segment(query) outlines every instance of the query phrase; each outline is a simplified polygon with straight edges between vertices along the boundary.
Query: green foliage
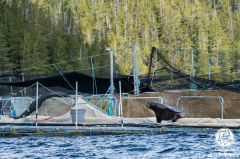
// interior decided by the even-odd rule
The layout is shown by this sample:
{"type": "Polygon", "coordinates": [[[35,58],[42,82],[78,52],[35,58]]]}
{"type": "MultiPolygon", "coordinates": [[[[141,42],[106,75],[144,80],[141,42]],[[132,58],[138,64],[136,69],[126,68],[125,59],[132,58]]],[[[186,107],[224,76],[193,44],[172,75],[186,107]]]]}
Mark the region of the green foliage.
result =
{"type": "MultiPolygon", "coordinates": [[[[238,52],[221,52],[213,50],[240,50],[240,23],[239,8],[240,2],[229,0],[224,1],[214,0],[193,0],[189,1],[183,0],[153,0],[149,1],[145,0],[104,0],[64,0],[60,1],[54,0],[37,0],[33,1],[27,0],[0,0],[0,30],[1,42],[0,46],[2,61],[4,57],[5,63],[1,63],[1,71],[13,70],[67,61],[73,59],[87,57],[105,53],[104,44],[113,50],[117,50],[132,46],[134,43],[138,46],[152,46],[172,48],[184,48],[171,51],[162,50],[162,53],[167,56],[171,64],[179,68],[184,72],[189,72],[189,48],[197,49],[194,53],[194,58],[197,63],[195,67],[197,74],[205,74],[208,72],[207,67],[207,59],[211,59],[212,73],[218,73],[223,72],[227,74],[237,73],[239,68],[237,64],[232,65],[230,61],[240,62],[240,58],[238,52]],[[218,62],[223,59],[226,62],[218,62]]],[[[61,67],[69,70],[75,70],[91,68],[91,60],[89,58],[68,63],[61,64],[61,67]]],[[[131,49],[114,53],[116,64],[125,63],[131,61],[132,55],[131,49]]],[[[94,67],[97,67],[109,65],[109,56],[102,56],[93,60],[94,67]]],[[[53,72],[57,70],[54,68],[40,68],[33,71],[29,71],[21,72],[27,74],[53,72]]],[[[129,63],[118,67],[120,73],[128,73],[133,65],[129,63]]],[[[140,65],[139,68],[140,73],[146,73],[148,69],[145,65],[140,65]]],[[[146,48],[141,50],[149,55],[151,50],[146,48]]],[[[141,56],[137,55],[140,61],[141,56]]]]}

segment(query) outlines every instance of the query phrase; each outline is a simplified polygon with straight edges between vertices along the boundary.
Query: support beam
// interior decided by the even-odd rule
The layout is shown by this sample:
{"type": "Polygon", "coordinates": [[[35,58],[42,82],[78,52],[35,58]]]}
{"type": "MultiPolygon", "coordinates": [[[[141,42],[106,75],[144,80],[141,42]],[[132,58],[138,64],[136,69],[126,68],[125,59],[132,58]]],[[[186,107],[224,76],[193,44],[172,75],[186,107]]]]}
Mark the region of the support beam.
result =
{"type": "Polygon", "coordinates": [[[76,104],[75,102],[76,106],[76,109],[75,107],[76,111],[76,131],[78,127],[78,115],[77,117],[78,113],[77,114],[78,107],[77,109],[78,103],[77,105],[78,99],[78,83],[76,80],[76,104]]]}
{"type": "Polygon", "coordinates": [[[38,117],[38,81],[36,84],[36,125],[37,127],[38,117]]]}
{"type": "Polygon", "coordinates": [[[137,95],[139,94],[139,90],[138,79],[138,71],[137,62],[136,49],[136,45],[134,44],[132,45],[133,49],[134,63],[134,94],[137,95]]]}
{"type": "Polygon", "coordinates": [[[110,93],[113,94],[114,94],[114,88],[113,75],[113,53],[115,52],[111,51],[110,50],[110,54],[111,58],[110,57],[111,61],[111,70],[110,68],[111,76],[111,89],[110,93]]]}
{"type": "Polygon", "coordinates": [[[193,49],[190,50],[191,66],[191,75],[190,76],[194,78],[194,62],[193,53],[193,49]]]}
{"type": "Polygon", "coordinates": [[[210,59],[208,59],[208,76],[209,80],[211,80],[210,73],[210,59]]]}
{"type": "Polygon", "coordinates": [[[23,73],[22,76],[22,81],[25,82],[24,75],[23,73]]]}
{"type": "MultiPolygon", "coordinates": [[[[11,87],[11,93],[13,93],[13,89],[11,85],[10,89],[11,87]]],[[[11,83],[11,77],[10,75],[9,80],[11,83]]]]}

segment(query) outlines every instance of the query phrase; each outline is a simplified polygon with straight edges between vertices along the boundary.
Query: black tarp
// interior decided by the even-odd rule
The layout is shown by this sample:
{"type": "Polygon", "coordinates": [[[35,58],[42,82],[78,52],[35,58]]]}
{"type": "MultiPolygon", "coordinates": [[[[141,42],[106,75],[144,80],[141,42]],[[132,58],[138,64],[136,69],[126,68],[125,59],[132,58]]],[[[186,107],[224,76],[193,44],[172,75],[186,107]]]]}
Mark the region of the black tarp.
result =
{"type": "MultiPolygon", "coordinates": [[[[76,85],[76,81],[78,81],[78,91],[81,92],[93,94],[93,86],[94,88],[94,93],[103,94],[107,92],[110,85],[110,78],[97,78],[99,77],[94,78],[90,76],[81,73],[75,72],[68,72],[70,73],[65,73],[62,75],[49,76],[45,77],[45,79],[42,75],[38,75],[44,78],[39,78],[28,80],[24,81],[26,82],[18,81],[19,82],[11,81],[13,82],[5,81],[0,81],[0,85],[14,86],[21,87],[27,87],[38,82],[42,84],[43,86],[48,87],[54,87],[56,86],[69,89],[72,90],[72,86],[75,90],[76,85]]],[[[119,81],[121,81],[122,91],[123,92],[133,92],[134,88],[134,87],[131,81],[129,81],[129,76],[118,75],[120,76],[118,77],[114,77],[114,84],[115,88],[119,93],[119,81]]],[[[27,75],[25,75],[26,79],[27,79],[27,75]]]]}

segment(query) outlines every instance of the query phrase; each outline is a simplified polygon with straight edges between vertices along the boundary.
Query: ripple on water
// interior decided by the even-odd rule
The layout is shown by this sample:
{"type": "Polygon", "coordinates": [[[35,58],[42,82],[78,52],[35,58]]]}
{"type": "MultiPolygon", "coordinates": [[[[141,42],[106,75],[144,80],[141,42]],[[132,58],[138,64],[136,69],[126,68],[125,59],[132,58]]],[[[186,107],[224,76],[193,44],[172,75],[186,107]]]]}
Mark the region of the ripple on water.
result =
{"type": "MultiPolygon", "coordinates": [[[[139,135],[114,135],[92,136],[83,136],[61,137],[32,137],[10,138],[0,138],[1,143],[0,146],[0,158],[160,158],[193,158],[194,155],[198,153],[205,154],[213,154],[220,153],[214,149],[216,148],[220,148],[215,141],[215,133],[197,133],[181,132],[181,133],[155,134],[145,135],[147,134],[139,135]]],[[[240,149],[238,144],[240,135],[235,133],[236,144],[230,148],[240,149]]]]}

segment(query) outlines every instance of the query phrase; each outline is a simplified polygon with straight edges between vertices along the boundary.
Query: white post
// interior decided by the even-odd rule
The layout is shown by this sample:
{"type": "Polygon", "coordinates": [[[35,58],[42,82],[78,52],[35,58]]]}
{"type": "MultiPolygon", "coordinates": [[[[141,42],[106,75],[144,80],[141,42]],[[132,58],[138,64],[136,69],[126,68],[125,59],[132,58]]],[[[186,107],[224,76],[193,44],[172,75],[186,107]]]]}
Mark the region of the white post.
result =
{"type": "MultiPolygon", "coordinates": [[[[23,73],[22,76],[22,81],[25,82],[24,75],[23,73]]],[[[25,87],[24,88],[25,90],[25,87]]]]}
{"type": "MultiPolygon", "coordinates": [[[[13,89],[11,85],[11,91],[13,94],[13,89]]],[[[9,77],[9,81],[11,82],[11,77],[9,77]]]]}
{"type": "Polygon", "coordinates": [[[36,125],[37,127],[38,117],[38,81],[36,84],[36,125]]]}
{"type": "Polygon", "coordinates": [[[111,66],[110,70],[111,74],[111,89],[110,93],[113,94],[114,93],[114,89],[113,86],[114,88],[113,77],[113,51],[110,51],[110,53],[111,59],[110,57],[111,62],[111,66]]]}
{"type": "Polygon", "coordinates": [[[24,74],[22,74],[22,81],[24,82],[25,81],[24,76],[24,74]]]}
{"type": "Polygon", "coordinates": [[[114,101],[115,111],[115,118],[117,115],[116,111],[117,113],[116,107],[117,109],[116,103],[117,105],[117,100],[116,97],[114,101]]]}
{"type": "Polygon", "coordinates": [[[195,78],[194,77],[194,62],[193,53],[193,49],[190,50],[191,64],[191,77],[195,78]]]}
{"type": "Polygon", "coordinates": [[[78,127],[78,125],[77,118],[78,120],[77,116],[78,112],[77,114],[77,109],[78,95],[78,82],[76,80],[76,107],[75,105],[76,109],[75,107],[76,111],[76,130],[78,127]]]}
{"type": "Polygon", "coordinates": [[[119,108],[120,106],[121,116],[120,114],[121,118],[121,124],[123,128],[123,119],[122,106],[122,101],[121,88],[121,81],[119,81],[119,85],[120,95],[120,103],[119,108]]]}
{"type": "Polygon", "coordinates": [[[134,63],[134,94],[137,95],[139,94],[139,90],[138,79],[138,71],[137,62],[136,49],[136,45],[134,44],[132,45],[133,49],[134,63]]]}
{"type": "Polygon", "coordinates": [[[211,79],[210,74],[210,59],[208,59],[208,73],[209,81],[211,79]]]}

